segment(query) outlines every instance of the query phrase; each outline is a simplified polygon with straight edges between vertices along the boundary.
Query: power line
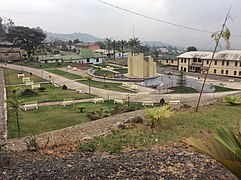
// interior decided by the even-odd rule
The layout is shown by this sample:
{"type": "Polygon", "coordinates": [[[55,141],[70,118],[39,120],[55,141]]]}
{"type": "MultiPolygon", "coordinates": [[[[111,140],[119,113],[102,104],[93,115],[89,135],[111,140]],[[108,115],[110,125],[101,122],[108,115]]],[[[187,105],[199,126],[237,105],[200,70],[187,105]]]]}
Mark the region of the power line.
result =
{"type": "MultiPolygon", "coordinates": [[[[109,3],[106,2],[101,0],[96,0],[101,3],[112,7],[129,13],[139,16],[144,17],[144,18],[159,22],[170,25],[191,30],[205,33],[212,34],[214,33],[211,31],[206,30],[202,29],[200,29],[184,25],[178,24],[171,22],[162,20],[149,16],[133,11],[125,8],[123,8],[119,6],[109,3]]],[[[241,37],[241,35],[232,35],[230,36],[237,37],[241,37]]]]}

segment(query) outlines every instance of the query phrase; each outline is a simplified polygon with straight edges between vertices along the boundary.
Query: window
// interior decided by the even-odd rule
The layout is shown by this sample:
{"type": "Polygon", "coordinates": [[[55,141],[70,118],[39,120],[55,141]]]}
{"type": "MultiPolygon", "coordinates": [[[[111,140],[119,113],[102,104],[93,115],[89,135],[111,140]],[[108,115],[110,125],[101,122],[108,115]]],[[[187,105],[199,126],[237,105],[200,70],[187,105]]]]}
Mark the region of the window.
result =
{"type": "Polygon", "coordinates": [[[241,76],[241,71],[239,71],[239,76],[241,76]]]}
{"type": "Polygon", "coordinates": [[[168,63],[168,60],[166,60],[166,63],[168,63]]]}
{"type": "Polygon", "coordinates": [[[181,59],[181,63],[183,63],[183,59],[181,59]]]}
{"type": "Polygon", "coordinates": [[[96,62],[99,62],[99,58],[96,58],[96,62]]]}
{"type": "Polygon", "coordinates": [[[217,70],[215,68],[214,70],[214,74],[216,74],[217,70]]]}
{"type": "Polygon", "coordinates": [[[171,63],[173,63],[173,60],[171,60],[171,63]]]}
{"type": "Polygon", "coordinates": [[[214,64],[217,65],[217,61],[215,61],[214,64]]]}
{"type": "Polygon", "coordinates": [[[238,62],[235,62],[235,66],[239,65],[238,64],[238,62]]]}
{"type": "Polygon", "coordinates": [[[234,71],[234,75],[237,75],[237,71],[234,71]]]}
{"type": "Polygon", "coordinates": [[[200,59],[198,59],[198,62],[202,62],[202,60],[200,59]]]}
{"type": "Polygon", "coordinates": [[[208,61],[207,59],[206,64],[209,64],[209,60],[208,61]]]}
{"type": "Polygon", "coordinates": [[[227,61],[226,64],[226,66],[229,66],[229,61],[227,61]]]}
{"type": "Polygon", "coordinates": [[[87,57],[87,63],[91,62],[90,61],[89,57],[88,59],[87,57]]]}
{"type": "Polygon", "coordinates": [[[224,61],[222,61],[222,66],[224,66],[224,61]]]}
{"type": "Polygon", "coordinates": [[[183,68],[181,65],[181,70],[182,72],[183,68]]]}
{"type": "Polygon", "coordinates": [[[221,74],[225,73],[224,72],[224,70],[221,70],[221,74]]]}
{"type": "Polygon", "coordinates": [[[196,60],[194,57],[193,62],[197,62],[197,58],[196,60]]]}
{"type": "Polygon", "coordinates": [[[186,72],[186,68],[184,68],[184,72],[186,72]]]}
{"type": "Polygon", "coordinates": [[[184,63],[186,63],[186,59],[184,59],[184,63]]]}
{"type": "Polygon", "coordinates": [[[228,75],[228,70],[226,70],[226,75],[228,75]]]}

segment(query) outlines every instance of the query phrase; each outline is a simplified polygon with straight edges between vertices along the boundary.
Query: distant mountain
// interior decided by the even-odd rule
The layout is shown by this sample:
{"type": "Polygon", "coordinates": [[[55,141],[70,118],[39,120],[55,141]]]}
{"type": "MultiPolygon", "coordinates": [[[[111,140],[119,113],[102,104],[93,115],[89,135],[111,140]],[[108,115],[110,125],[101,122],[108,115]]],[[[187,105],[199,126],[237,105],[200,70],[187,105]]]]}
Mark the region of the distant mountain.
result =
{"type": "Polygon", "coordinates": [[[157,46],[155,47],[165,46],[169,46],[170,44],[165,43],[158,41],[143,41],[142,44],[144,45],[157,46]]]}
{"type": "Polygon", "coordinates": [[[52,40],[58,39],[61,40],[66,41],[78,39],[81,41],[88,42],[89,42],[103,41],[103,39],[99,38],[89,34],[85,33],[78,33],[64,34],[48,32],[46,32],[47,36],[47,39],[52,40]]]}

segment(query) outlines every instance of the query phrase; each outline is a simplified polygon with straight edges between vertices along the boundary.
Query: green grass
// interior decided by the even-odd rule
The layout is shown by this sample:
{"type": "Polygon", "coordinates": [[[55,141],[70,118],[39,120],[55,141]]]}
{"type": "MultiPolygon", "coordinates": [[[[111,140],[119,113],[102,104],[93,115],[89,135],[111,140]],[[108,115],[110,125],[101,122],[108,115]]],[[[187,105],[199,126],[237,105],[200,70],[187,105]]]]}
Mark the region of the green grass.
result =
{"type": "MultiPolygon", "coordinates": [[[[114,106],[113,101],[109,101],[101,104],[88,103],[84,103],[78,104],[74,106],[53,106],[41,107],[36,110],[20,111],[20,135],[23,136],[33,135],[51,131],[61,129],[67,127],[72,126],[90,121],[86,114],[87,113],[80,113],[78,109],[79,104],[86,107],[85,112],[102,108],[106,109],[114,106]]],[[[9,112],[8,123],[8,128],[9,138],[13,138],[17,137],[16,122],[11,114],[9,112]]]]}
{"type": "MultiPolygon", "coordinates": [[[[122,88],[120,83],[115,83],[103,82],[91,80],[90,82],[90,86],[93,87],[99,88],[102,89],[110,90],[120,92],[133,93],[135,92],[127,89],[122,88]]],[[[89,85],[89,81],[87,80],[81,80],[77,82],[87,85],[89,85]]]]}
{"type": "MultiPolygon", "coordinates": [[[[31,97],[22,96],[20,95],[19,99],[23,100],[23,102],[36,101],[40,102],[59,101],[70,98],[79,99],[93,98],[94,97],[93,95],[85,94],[78,94],[72,90],[63,90],[62,87],[57,88],[52,86],[51,84],[41,84],[41,87],[45,87],[46,89],[46,90],[42,92],[38,90],[33,90],[39,94],[36,96],[29,96],[31,97]]],[[[8,86],[7,91],[8,92],[7,94],[8,98],[12,96],[11,92],[8,91],[12,88],[8,86]]],[[[31,89],[31,87],[29,85],[28,87],[24,86],[19,86],[22,90],[20,91],[22,91],[27,88],[31,89]]]]}
{"type": "Polygon", "coordinates": [[[73,66],[80,66],[80,64],[78,63],[45,63],[47,64],[43,63],[29,62],[26,63],[25,61],[24,63],[22,62],[20,63],[16,63],[19,65],[30,67],[39,69],[43,69],[54,68],[67,67],[68,65],[73,66]]]}
{"type": "Polygon", "coordinates": [[[224,92],[231,91],[235,91],[235,89],[227,88],[228,87],[215,86],[215,92],[224,92]]]}
{"type": "Polygon", "coordinates": [[[34,75],[30,75],[30,73],[28,72],[21,71],[10,69],[4,68],[4,76],[5,82],[7,85],[22,84],[23,84],[21,76],[20,78],[17,77],[18,73],[24,73],[25,75],[25,77],[30,77],[30,80],[36,82],[42,82],[47,81],[43,79],[34,75]]]}
{"type": "Polygon", "coordinates": [[[107,136],[94,139],[91,146],[93,147],[93,143],[97,147],[99,151],[105,151],[111,153],[120,151],[125,148],[130,149],[138,149],[149,148],[157,146],[162,146],[169,143],[179,142],[183,139],[191,136],[200,131],[205,131],[214,130],[218,127],[223,126],[232,128],[234,131],[238,130],[240,118],[237,118],[240,116],[241,110],[240,106],[213,105],[214,106],[201,107],[197,113],[194,109],[183,110],[178,112],[172,117],[164,120],[163,125],[159,124],[154,128],[150,128],[150,120],[146,120],[144,124],[130,129],[126,129],[115,132],[107,136]]]}
{"type": "Polygon", "coordinates": [[[197,93],[198,91],[197,90],[190,87],[184,87],[186,86],[182,87],[174,87],[169,89],[174,90],[173,92],[169,92],[172,93],[197,93]]]}
{"type": "Polygon", "coordinates": [[[113,70],[116,71],[122,74],[124,74],[128,72],[128,69],[124,68],[117,68],[113,70]]]}
{"type": "Polygon", "coordinates": [[[70,79],[82,79],[83,77],[79,75],[74,74],[67,72],[57,69],[47,69],[49,70],[45,70],[47,71],[54,74],[64,77],[70,79]]]}

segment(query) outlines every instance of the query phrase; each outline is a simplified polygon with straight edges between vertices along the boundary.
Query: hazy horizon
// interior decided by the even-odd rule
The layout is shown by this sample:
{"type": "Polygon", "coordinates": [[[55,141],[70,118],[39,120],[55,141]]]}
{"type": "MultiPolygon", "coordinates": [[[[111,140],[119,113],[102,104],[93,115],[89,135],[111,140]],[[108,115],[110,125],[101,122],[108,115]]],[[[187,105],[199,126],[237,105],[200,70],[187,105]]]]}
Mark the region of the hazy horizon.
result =
{"type": "MultiPolygon", "coordinates": [[[[0,0],[1,6],[0,5],[1,17],[10,18],[18,25],[33,27],[39,26],[44,30],[49,32],[69,34],[77,32],[90,34],[99,38],[112,38],[117,40],[124,39],[128,39],[134,36],[139,38],[142,41],[158,41],[182,47],[195,46],[200,49],[210,49],[214,44],[209,33],[200,32],[182,28],[155,21],[117,9],[94,0],[74,0],[70,1],[62,0],[47,0],[37,1],[23,0],[19,1],[7,0],[0,0]]],[[[146,16],[152,17],[161,20],[182,25],[214,32],[220,29],[230,5],[232,6],[230,15],[232,19],[227,24],[232,34],[241,35],[241,3],[237,0],[206,0],[202,1],[196,0],[140,0],[136,1],[120,0],[104,0],[105,2],[113,4],[120,7],[128,9],[146,16]]],[[[231,45],[231,49],[240,49],[241,37],[231,37],[230,41],[231,45]]]]}

